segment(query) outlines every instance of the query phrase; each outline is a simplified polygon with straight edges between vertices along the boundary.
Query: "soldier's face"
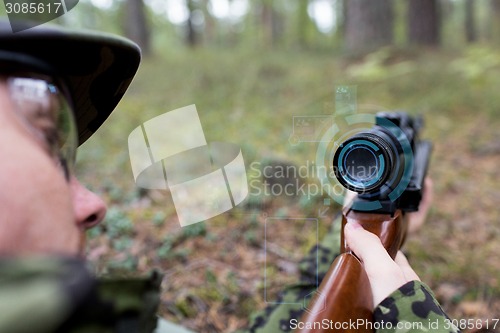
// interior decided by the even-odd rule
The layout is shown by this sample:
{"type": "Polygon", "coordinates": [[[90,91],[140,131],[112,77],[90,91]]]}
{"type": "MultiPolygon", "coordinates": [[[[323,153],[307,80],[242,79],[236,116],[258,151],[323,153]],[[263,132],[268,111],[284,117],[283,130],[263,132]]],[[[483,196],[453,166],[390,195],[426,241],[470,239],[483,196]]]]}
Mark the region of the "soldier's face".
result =
{"type": "Polygon", "coordinates": [[[67,254],[72,255],[82,253],[84,246],[84,230],[99,223],[104,217],[106,210],[104,203],[99,197],[85,188],[72,176],[67,179],[40,139],[36,134],[39,126],[51,126],[49,116],[39,123],[31,123],[20,118],[9,92],[5,79],[0,78],[0,242],[0,255],[49,254],[67,254]]]}

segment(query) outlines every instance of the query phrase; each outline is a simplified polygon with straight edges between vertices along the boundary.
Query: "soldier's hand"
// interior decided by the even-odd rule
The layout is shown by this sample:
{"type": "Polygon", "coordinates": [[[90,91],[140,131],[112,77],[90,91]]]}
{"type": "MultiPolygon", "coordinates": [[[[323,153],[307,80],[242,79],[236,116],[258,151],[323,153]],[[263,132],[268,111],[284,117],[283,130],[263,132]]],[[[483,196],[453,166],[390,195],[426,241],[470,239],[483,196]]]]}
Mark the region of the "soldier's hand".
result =
{"type": "Polygon", "coordinates": [[[351,249],[360,259],[368,276],[373,296],[373,301],[375,307],[389,295],[407,282],[420,279],[411,267],[402,252],[398,251],[395,261],[390,257],[377,236],[363,229],[362,226],[355,222],[348,222],[345,227],[345,236],[347,243],[351,249]]]}

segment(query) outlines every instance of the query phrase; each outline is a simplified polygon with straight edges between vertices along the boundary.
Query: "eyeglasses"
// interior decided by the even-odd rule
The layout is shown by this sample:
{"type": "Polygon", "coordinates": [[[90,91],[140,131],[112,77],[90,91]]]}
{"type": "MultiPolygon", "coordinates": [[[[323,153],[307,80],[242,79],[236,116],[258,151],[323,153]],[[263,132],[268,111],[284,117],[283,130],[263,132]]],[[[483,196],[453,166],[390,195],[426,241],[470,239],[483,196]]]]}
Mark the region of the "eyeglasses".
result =
{"type": "Polygon", "coordinates": [[[74,119],[73,114],[69,101],[61,89],[48,78],[31,75],[27,76],[9,76],[6,81],[8,90],[13,104],[15,108],[15,113],[51,158],[61,170],[68,182],[73,172],[76,155],[76,149],[78,144],[76,124],[74,119]]]}

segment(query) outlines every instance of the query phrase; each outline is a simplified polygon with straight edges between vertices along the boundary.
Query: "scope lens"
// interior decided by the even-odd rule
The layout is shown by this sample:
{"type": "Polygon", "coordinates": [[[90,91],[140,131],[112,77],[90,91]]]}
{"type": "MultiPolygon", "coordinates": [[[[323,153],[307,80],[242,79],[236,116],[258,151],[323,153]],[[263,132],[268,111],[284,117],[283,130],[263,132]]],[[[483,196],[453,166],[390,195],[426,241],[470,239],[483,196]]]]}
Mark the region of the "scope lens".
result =
{"type": "Polygon", "coordinates": [[[335,174],[340,183],[345,187],[359,193],[369,192],[375,190],[385,182],[387,177],[390,160],[386,151],[385,146],[366,138],[353,137],[341,144],[335,155],[333,163],[335,174]]]}
{"type": "Polygon", "coordinates": [[[344,160],[344,167],[346,172],[349,177],[356,181],[361,183],[370,181],[378,174],[379,166],[379,162],[376,157],[373,151],[364,146],[359,145],[359,146],[354,147],[346,153],[344,160]]]}

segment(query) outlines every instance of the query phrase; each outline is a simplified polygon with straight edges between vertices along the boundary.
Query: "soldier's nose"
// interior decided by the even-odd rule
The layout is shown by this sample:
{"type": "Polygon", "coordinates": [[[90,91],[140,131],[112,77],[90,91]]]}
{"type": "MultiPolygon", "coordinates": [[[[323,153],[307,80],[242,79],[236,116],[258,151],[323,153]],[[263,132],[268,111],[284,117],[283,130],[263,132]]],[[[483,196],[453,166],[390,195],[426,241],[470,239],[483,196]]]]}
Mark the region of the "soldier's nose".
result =
{"type": "Polygon", "coordinates": [[[74,211],[77,225],[86,228],[90,228],[100,223],[104,219],[106,212],[106,206],[103,200],[97,195],[86,188],[74,177],[71,180],[71,186],[74,211]]]}

